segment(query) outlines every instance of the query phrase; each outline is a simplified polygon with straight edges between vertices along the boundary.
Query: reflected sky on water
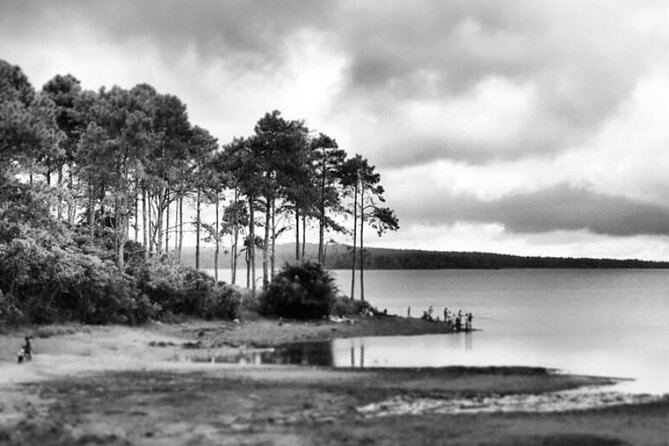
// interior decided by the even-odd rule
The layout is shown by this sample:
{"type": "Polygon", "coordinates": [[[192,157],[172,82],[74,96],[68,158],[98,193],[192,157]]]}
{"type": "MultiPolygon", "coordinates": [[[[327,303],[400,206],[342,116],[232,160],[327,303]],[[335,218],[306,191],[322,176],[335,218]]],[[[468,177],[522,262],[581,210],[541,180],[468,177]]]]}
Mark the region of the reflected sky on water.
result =
{"type": "MultiPolygon", "coordinates": [[[[636,380],[619,386],[626,391],[660,393],[669,393],[669,271],[665,270],[425,270],[369,271],[365,273],[366,297],[375,306],[392,314],[406,315],[407,307],[412,306],[412,315],[418,316],[431,305],[439,316],[445,308],[473,312],[476,332],[405,337],[375,337],[335,340],[331,347],[333,364],[338,367],[431,367],[455,365],[473,366],[506,365],[536,366],[559,369],[568,373],[631,378],[636,380]]],[[[350,289],[350,271],[336,271],[337,281],[343,293],[350,289]]]]}

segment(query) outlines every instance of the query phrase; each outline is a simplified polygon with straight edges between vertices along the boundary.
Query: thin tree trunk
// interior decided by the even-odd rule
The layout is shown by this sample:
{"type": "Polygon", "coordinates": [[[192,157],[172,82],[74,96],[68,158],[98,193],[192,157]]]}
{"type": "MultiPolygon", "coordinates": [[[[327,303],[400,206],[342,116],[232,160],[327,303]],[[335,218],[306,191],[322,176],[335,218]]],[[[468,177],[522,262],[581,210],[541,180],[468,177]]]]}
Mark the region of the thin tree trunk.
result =
{"type": "Polygon", "coordinates": [[[255,297],[256,293],[256,283],[255,260],[255,235],[254,212],[253,197],[249,197],[249,214],[250,218],[249,227],[249,245],[247,249],[249,253],[250,263],[249,267],[250,271],[251,286],[252,296],[255,297]]]}
{"type": "Polygon", "coordinates": [[[152,213],[151,199],[148,191],[146,191],[147,197],[147,237],[149,245],[149,253],[153,254],[155,248],[154,230],[153,211],[152,213]]]}
{"type": "Polygon", "coordinates": [[[177,213],[175,217],[175,243],[174,248],[178,253],[178,257],[181,258],[181,247],[183,231],[182,230],[182,219],[183,215],[182,210],[182,197],[178,193],[175,203],[177,213]]]}
{"type": "Polygon", "coordinates": [[[159,195],[156,205],[156,216],[154,240],[156,252],[162,253],[163,231],[163,222],[164,210],[163,206],[164,202],[164,196],[160,197],[159,195]]]}
{"type": "Polygon", "coordinates": [[[326,169],[326,152],[324,148],[323,151],[322,174],[321,181],[320,202],[319,229],[319,237],[318,258],[318,262],[322,264],[324,263],[324,239],[325,217],[325,189],[327,172],[326,169]]]}
{"type": "Polygon", "coordinates": [[[296,262],[300,262],[300,226],[299,209],[297,206],[297,202],[295,205],[295,241],[295,256],[296,262]]]}
{"type": "Polygon", "coordinates": [[[139,196],[140,192],[139,179],[136,179],[135,186],[135,220],[134,237],[134,241],[137,242],[139,241],[139,196]]]}
{"type": "Polygon", "coordinates": [[[178,253],[180,259],[181,259],[183,248],[184,229],[183,218],[183,206],[184,198],[182,194],[179,199],[179,232],[178,253]]]}
{"type": "Polygon", "coordinates": [[[58,189],[58,197],[57,214],[57,218],[60,222],[62,220],[63,206],[62,187],[63,171],[63,167],[61,164],[58,169],[57,185],[58,189]]]}
{"type": "MultiPolygon", "coordinates": [[[[233,235],[233,240],[231,252],[231,265],[232,273],[231,282],[234,286],[236,284],[237,262],[237,258],[239,235],[239,226],[236,220],[234,224],[233,235]]],[[[239,196],[238,189],[239,188],[235,187],[234,194],[234,203],[237,203],[239,196]]]]}
{"type": "Polygon", "coordinates": [[[304,261],[305,259],[306,236],[306,214],[302,214],[302,226],[303,224],[302,231],[302,237],[301,256],[301,261],[304,261]]]}
{"type": "Polygon", "coordinates": [[[271,271],[270,276],[272,280],[275,275],[275,257],[276,235],[276,201],[273,197],[272,202],[272,208],[271,212],[272,214],[271,218],[272,230],[271,255],[270,259],[271,265],[271,271]]]}
{"type": "Polygon", "coordinates": [[[351,270],[352,268],[351,287],[351,299],[355,299],[354,289],[355,291],[355,272],[356,254],[357,232],[357,204],[358,186],[357,181],[354,190],[354,202],[353,225],[353,242],[352,259],[352,263],[351,270]]]}
{"type": "Polygon", "coordinates": [[[94,210],[95,206],[94,195],[94,187],[89,182],[89,191],[88,218],[89,234],[91,238],[94,236],[94,232],[95,214],[94,210]]]}
{"type": "Polygon", "coordinates": [[[271,208],[270,199],[266,197],[265,214],[264,243],[263,246],[263,290],[267,289],[269,285],[269,250],[270,242],[269,238],[270,236],[271,212],[271,208]]]}
{"type": "Polygon", "coordinates": [[[149,252],[148,247],[147,217],[147,193],[145,184],[143,184],[142,191],[142,233],[144,253],[144,260],[148,260],[148,256],[149,252]]]}
{"type": "Polygon", "coordinates": [[[68,222],[71,226],[75,224],[74,223],[76,212],[76,205],[73,198],[74,181],[73,176],[73,168],[70,162],[68,166],[68,175],[69,179],[68,186],[69,193],[68,194],[68,222]]]}
{"type": "Polygon", "coordinates": [[[363,239],[365,219],[364,208],[364,185],[361,189],[361,196],[360,203],[361,201],[360,224],[360,296],[362,301],[366,300],[365,299],[364,294],[364,239],[363,239]]]}
{"type": "Polygon", "coordinates": [[[219,251],[220,247],[219,232],[219,197],[217,192],[215,206],[215,219],[216,217],[215,226],[215,242],[214,265],[214,271],[215,281],[218,282],[218,271],[219,251]]]}
{"type": "Polygon", "coordinates": [[[200,268],[200,241],[201,219],[201,190],[198,189],[197,193],[196,214],[196,247],[195,266],[196,270],[200,268]]]}
{"type": "Polygon", "coordinates": [[[169,243],[170,221],[170,193],[168,189],[166,192],[166,215],[165,222],[166,220],[165,229],[165,252],[169,252],[169,243]]]}

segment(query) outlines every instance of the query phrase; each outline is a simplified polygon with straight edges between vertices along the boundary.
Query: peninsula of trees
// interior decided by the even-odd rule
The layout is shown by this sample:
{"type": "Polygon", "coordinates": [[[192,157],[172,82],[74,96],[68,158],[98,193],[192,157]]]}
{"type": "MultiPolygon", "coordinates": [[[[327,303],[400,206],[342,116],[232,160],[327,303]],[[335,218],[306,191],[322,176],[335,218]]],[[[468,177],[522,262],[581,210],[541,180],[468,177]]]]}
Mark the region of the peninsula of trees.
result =
{"type": "MultiPolygon", "coordinates": [[[[307,226],[318,227],[317,262],[324,263],[326,233],[333,231],[348,234],[355,248],[349,253],[349,266],[364,265],[364,227],[373,228],[378,234],[398,228],[398,220],[391,208],[385,207],[380,175],[361,155],[348,156],[331,136],[308,129],[303,121],[286,119],[276,110],[265,114],[257,122],[252,133],[221,145],[207,130],[191,124],[183,101],[143,83],[127,90],[117,86],[91,91],[84,90],[74,75],[56,75],[37,92],[19,67],[0,59],[0,320],[9,316],[48,320],[65,308],[82,321],[105,319],[104,312],[135,318],[157,306],[176,308],[174,303],[151,301],[157,283],[169,282],[173,288],[206,279],[176,266],[183,250],[185,234],[192,232],[195,243],[195,269],[200,267],[201,242],[214,244],[214,263],[218,267],[220,250],[228,251],[234,285],[239,260],[245,263],[246,285],[255,293],[255,267],[262,266],[262,287],[266,289],[276,271],[275,245],[282,233],[294,233],[295,261],[304,260],[307,226]],[[203,208],[211,208],[214,219],[205,222],[203,208]],[[169,263],[178,274],[165,273],[163,266],[169,263]]],[[[210,288],[217,288],[217,276],[210,288]]]]}

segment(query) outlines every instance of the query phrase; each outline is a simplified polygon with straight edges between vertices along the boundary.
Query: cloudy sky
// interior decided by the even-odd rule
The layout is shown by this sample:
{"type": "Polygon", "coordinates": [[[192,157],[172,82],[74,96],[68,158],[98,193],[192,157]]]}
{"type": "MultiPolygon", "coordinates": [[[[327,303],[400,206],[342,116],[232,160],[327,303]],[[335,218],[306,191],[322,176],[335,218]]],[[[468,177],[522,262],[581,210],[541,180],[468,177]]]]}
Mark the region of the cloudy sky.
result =
{"type": "Polygon", "coordinates": [[[210,130],[223,143],[251,133],[255,121],[267,111],[278,108],[289,119],[304,119],[309,127],[332,135],[347,152],[364,154],[380,170],[388,201],[400,217],[401,231],[378,238],[370,232],[369,245],[406,248],[492,251],[514,254],[669,259],[669,2],[648,0],[285,0],[193,1],[159,0],[125,1],[0,0],[0,57],[21,67],[38,89],[55,74],[72,73],[89,89],[117,84],[127,88],[146,81],[162,92],[177,94],[187,105],[192,122],[210,130]]]}

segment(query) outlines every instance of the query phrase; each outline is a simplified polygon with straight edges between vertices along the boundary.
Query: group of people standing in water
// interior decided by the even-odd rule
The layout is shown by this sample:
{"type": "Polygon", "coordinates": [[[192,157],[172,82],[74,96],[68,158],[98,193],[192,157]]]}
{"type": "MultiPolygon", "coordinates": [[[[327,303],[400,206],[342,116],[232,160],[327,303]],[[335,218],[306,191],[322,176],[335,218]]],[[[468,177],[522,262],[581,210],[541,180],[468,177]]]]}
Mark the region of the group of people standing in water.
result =
{"type": "MultiPolygon", "coordinates": [[[[443,321],[439,316],[433,317],[434,309],[432,305],[430,305],[427,311],[423,311],[421,319],[431,322],[442,322],[447,324],[454,328],[456,332],[464,330],[467,331],[472,330],[473,314],[470,312],[463,313],[461,309],[456,312],[452,311],[445,307],[443,311],[443,321]]],[[[407,317],[411,317],[411,307],[409,306],[407,310],[407,317]]]]}

